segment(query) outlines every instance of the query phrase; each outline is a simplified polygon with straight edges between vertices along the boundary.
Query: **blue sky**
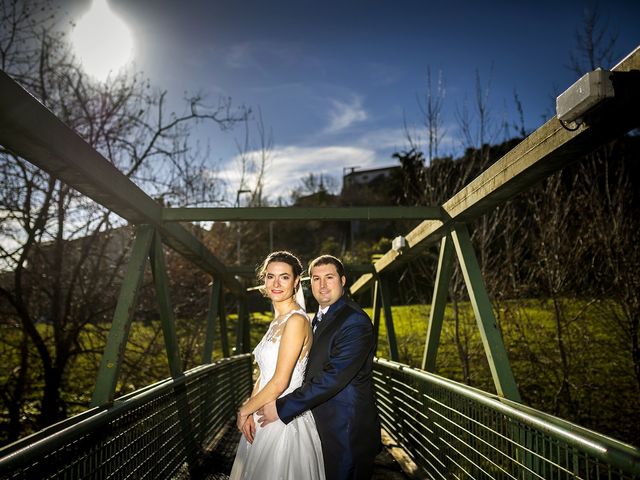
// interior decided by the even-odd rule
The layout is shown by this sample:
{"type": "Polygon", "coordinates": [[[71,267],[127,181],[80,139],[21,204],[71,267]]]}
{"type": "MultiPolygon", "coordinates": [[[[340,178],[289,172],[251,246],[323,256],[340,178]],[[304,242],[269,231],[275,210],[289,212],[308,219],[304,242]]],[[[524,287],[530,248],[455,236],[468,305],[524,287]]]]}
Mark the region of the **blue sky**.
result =
{"type": "MultiPolygon", "coordinates": [[[[441,71],[446,89],[443,114],[445,135],[440,152],[458,154],[462,147],[455,113],[474,100],[476,69],[489,89],[490,114],[494,123],[516,122],[514,90],[522,102],[527,130],[535,130],[551,110],[554,97],[577,79],[567,66],[587,2],[574,1],[502,2],[370,0],[366,1],[190,0],[109,0],[112,7],[133,30],[136,44],[135,61],[156,87],[166,89],[176,109],[185,91],[206,93],[212,102],[220,95],[232,97],[234,102],[260,109],[266,127],[272,132],[273,143],[265,189],[272,199],[287,194],[309,172],[328,174],[340,181],[344,167],[375,168],[394,164],[391,153],[408,148],[403,126],[405,122],[418,140],[424,137],[417,97],[424,95],[428,67],[435,78],[441,71]]],[[[609,0],[598,6],[603,21],[617,36],[615,62],[640,44],[640,1],[609,0]]],[[[195,135],[212,146],[211,164],[229,181],[232,192],[237,179],[236,140],[242,132],[223,133],[199,129],[195,135]]],[[[66,0],[68,12],[74,16],[87,9],[88,0],[66,0]]]]}

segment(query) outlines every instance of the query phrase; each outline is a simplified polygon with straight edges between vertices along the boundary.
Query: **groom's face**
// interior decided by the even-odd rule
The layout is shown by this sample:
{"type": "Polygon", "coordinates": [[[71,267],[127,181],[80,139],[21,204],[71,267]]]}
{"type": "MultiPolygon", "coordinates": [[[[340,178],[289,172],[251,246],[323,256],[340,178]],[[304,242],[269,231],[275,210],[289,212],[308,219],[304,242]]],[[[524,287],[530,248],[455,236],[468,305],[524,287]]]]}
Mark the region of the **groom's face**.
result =
{"type": "Polygon", "coordinates": [[[325,264],[313,267],[311,271],[311,282],[312,292],[315,298],[318,302],[321,308],[328,306],[336,302],[342,296],[346,279],[344,276],[340,277],[334,264],[325,264]]]}

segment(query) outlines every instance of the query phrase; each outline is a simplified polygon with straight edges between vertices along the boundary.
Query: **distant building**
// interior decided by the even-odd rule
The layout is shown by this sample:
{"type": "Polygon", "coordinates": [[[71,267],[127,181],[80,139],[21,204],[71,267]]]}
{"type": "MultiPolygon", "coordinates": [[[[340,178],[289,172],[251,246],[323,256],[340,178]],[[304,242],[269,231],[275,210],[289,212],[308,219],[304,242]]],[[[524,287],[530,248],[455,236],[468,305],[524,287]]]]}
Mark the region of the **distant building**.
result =
{"type": "Polygon", "coordinates": [[[294,206],[301,207],[309,207],[332,206],[339,204],[339,197],[328,192],[323,189],[316,192],[306,195],[301,196],[295,199],[294,206]]]}
{"type": "Polygon", "coordinates": [[[361,170],[356,170],[352,167],[351,171],[343,176],[343,192],[353,187],[360,185],[368,185],[375,181],[382,181],[390,178],[393,174],[393,172],[400,170],[401,166],[390,166],[375,169],[361,170]]]}

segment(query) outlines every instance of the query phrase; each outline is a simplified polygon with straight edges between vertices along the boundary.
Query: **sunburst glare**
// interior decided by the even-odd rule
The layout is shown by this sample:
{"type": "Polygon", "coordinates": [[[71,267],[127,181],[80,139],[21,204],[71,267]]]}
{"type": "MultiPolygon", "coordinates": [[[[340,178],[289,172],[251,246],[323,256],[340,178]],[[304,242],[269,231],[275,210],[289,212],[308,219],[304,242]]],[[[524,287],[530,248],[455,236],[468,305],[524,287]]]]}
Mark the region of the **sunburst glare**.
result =
{"type": "Polygon", "coordinates": [[[133,38],[130,30],[126,23],[113,12],[105,0],[93,0],[90,10],[79,20],[71,35],[73,49],[81,62],[84,69],[91,76],[101,81],[106,80],[110,74],[117,74],[131,60],[133,52],[133,38]]]}

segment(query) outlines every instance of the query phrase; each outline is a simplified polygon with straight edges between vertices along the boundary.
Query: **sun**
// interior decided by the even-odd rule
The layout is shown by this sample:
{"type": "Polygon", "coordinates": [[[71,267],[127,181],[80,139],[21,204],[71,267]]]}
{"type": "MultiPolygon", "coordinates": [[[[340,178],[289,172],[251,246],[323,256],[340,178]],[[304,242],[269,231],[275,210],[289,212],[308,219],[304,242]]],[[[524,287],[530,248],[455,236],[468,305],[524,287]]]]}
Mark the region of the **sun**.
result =
{"type": "Polygon", "coordinates": [[[71,34],[71,44],[86,73],[100,81],[105,81],[112,74],[116,74],[129,63],[133,55],[133,38],[130,30],[124,21],[114,14],[108,5],[106,0],[93,0],[90,10],[80,18],[71,34]]]}

